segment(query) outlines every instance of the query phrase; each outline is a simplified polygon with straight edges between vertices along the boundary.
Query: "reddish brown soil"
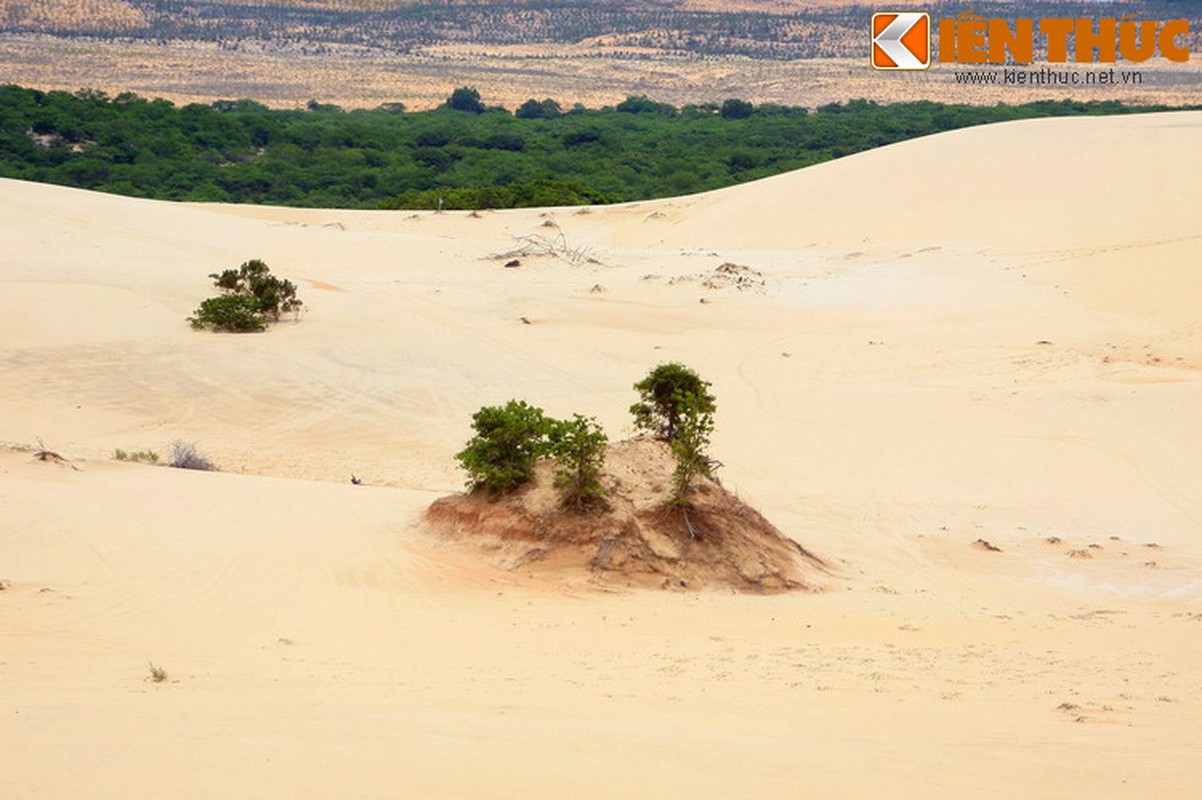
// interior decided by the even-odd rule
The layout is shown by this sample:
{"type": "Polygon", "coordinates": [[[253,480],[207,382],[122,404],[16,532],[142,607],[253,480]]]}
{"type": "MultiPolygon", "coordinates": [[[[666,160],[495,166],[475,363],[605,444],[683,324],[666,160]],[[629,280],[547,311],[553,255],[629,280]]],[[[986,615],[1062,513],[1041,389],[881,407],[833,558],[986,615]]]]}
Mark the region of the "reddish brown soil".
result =
{"type": "Polygon", "coordinates": [[[744,592],[772,592],[816,589],[814,579],[828,571],[825,562],[783,534],[754,509],[714,481],[702,478],[684,506],[669,503],[672,462],[661,442],[637,438],[609,447],[604,484],[611,489],[604,508],[581,514],[563,508],[551,486],[552,466],[548,462],[538,465],[534,482],[497,500],[482,492],[444,497],[431,505],[425,514],[429,528],[442,539],[465,543],[501,567],[538,573],[583,576],[600,585],[676,589],[726,588],[744,592]]]}

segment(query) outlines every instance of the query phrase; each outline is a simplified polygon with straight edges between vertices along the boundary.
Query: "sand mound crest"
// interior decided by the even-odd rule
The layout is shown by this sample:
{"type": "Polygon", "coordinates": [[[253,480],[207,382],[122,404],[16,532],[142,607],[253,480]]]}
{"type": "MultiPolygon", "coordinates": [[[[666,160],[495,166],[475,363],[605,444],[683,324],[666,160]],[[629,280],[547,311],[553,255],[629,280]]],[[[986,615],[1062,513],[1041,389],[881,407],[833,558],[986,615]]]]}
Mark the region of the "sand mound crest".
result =
{"type": "Polygon", "coordinates": [[[603,483],[610,489],[605,509],[582,515],[563,509],[552,486],[553,466],[549,461],[538,464],[533,482],[518,491],[494,501],[484,491],[444,497],[432,504],[425,514],[429,529],[441,538],[474,546],[499,566],[509,569],[527,569],[537,574],[581,575],[602,586],[678,589],[728,588],[744,592],[772,592],[816,589],[814,578],[828,570],[824,561],[782,534],[762,515],[714,481],[701,478],[687,508],[669,504],[673,460],[662,442],[640,437],[609,446],[603,483]]]}

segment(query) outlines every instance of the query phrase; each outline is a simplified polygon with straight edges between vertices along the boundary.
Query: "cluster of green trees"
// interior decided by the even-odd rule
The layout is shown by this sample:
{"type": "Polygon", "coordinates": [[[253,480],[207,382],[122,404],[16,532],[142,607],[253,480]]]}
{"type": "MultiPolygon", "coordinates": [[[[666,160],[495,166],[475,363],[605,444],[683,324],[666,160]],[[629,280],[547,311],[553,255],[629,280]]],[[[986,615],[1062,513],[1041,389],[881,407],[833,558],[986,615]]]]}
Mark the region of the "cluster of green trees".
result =
{"type": "Polygon", "coordinates": [[[595,419],[576,414],[571,420],[558,420],[547,416],[541,409],[519,400],[511,400],[503,406],[485,406],[473,415],[472,422],[475,434],[456,457],[469,476],[468,484],[471,489],[484,488],[494,497],[510,492],[532,479],[535,462],[550,456],[556,460],[555,487],[561,490],[565,504],[579,511],[599,505],[605,496],[600,478],[608,439],[595,419]]]}
{"type": "Polygon", "coordinates": [[[158,199],[358,208],[437,208],[440,197],[448,209],[631,201],[705,191],[798,168],[908,138],[977,124],[1032,117],[1162,110],[1167,107],[1130,107],[1111,102],[1044,101],[1018,106],[968,106],[920,102],[886,105],[860,100],[808,109],[737,100],[679,108],[639,96],[602,109],[562,108],[554,99],[528,100],[514,113],[484,105],[476,88],[460,86],[440,109],[408,113],[398,104],[350,112],[313,101],[306,110],[271,110],[248,99],[178,107],[163,99],[148,100],[128,93],[110,97],[97,91],[49,92],[0,85],[0,176],[158,199]]]}
{"type": "MultiPolygon", "coordinates": [[[[523,400],[511,400],[503,406],[484,406],[471,418],[475,434],[456,457],[468,476],[468,488],[486,490],[494,497],[510,492],[531,480],[537,460],[549,457],[555,460],[554,486],[559,490],[565,506],[581,513],[604,505],[606,490],[601,481],[607,437],[596,419],[576,414],[569,420],[556,420],[523,400]]],[[[630,409],[636,429],[667,442],[676,461],[673,479],[672,503],[686,505],[697,476],[710,476],[713,463],[708,454],[716,405],[708,382],[701,379],[696,372],[679,363],[666,363],[653,368],[645,378],[633,385],[640,398],[630,409]]]]}

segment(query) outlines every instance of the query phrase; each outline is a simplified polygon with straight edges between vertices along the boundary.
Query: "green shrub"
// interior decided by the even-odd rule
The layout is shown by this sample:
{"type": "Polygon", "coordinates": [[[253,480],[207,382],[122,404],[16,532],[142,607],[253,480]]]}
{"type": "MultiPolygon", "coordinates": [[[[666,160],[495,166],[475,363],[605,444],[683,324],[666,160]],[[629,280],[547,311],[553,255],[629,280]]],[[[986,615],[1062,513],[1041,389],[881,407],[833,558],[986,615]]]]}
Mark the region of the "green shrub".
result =
{"type": "Polygon", "coordinates": [[[265,325],[259,316],[258,303],[254,298],[244,295],[231,294],[206,299],[188,320],[194,329],[210,328],[232,332],[255,332],[265,330],[265,325]]]}
{"type": "Polygon", "coordinates": [[[671,451],[677,462],[673,477],[673,504],[687,504],[687,494],[692,488],[694,479],[698,476],[710,476],[712,471],[711,462],[707,451],[714,426],[711,401],[708,405],[698,395],[686,394],[678,405],[678,415],[676,432],[670,443],[671,451]]]}
{"type": "Polygon", "coordinates": [[[571,420],[556,422],[550,432],[551,451],[557,462],[553,485],[562,492],[564,504],[580,513],[604,499],[605,491],[601,483],[601,471],[604,464],[605,449],[608,439],[594,418],[586,418],[576,413],[571,420]]]}
{"type": "Polygon", "coordinates": [[[470,489],[487,488],[491,494],[496,495],[509,491],[530,480],[535,462],[549,451],[548,435],[553,424],[540,409],[529,405],[524,401],[511,400],[504,406],[484,406],[472,416],[475,434],[456,457],[468,475],[468,485],[470,489]]]}
{"type": "Polygon", "coordinates": [[[189,320],[193,328],[200,329],[208,328],[233,332],[263,331],[267,320],[278,321],[282,313],[299,312],[304,303],[296,295],[296,287],[291,281],[271,275],[267,264],[256,258],[243,263],[238,269],[230,269],[208,275],[214,282],[214,286],[223,291],[223,295],[205,300],[189,320]]]}
{"type": "Polygon", "coordinates": [[[693,414],[712,414],[716,411],[715,398],[708,391],[711,384],[701,379],[696,372],[679,363],[667,363],[654,367],[643,380],[633,384],[641,400],[630,407],[630,412],[634,417],[636,429],[671,442],[676,438],[681,421],[682,410],[689,397],[693,399],[693,414]]]}
{"type": "Polygon", "coordinates": [[[297,310],[304,304],[296,296],[296,287],[291,281],[271,275],[270,270],[266,263],[258,259],[252,259],[242,264],[237,270],[227,269],[220,273],[213,273],[208,276],[214,279],[214,285],[218,288],[234,294],[254,298],[257,308],[257,313],[269,316],[277,322],[281,314],[297,310]]]}

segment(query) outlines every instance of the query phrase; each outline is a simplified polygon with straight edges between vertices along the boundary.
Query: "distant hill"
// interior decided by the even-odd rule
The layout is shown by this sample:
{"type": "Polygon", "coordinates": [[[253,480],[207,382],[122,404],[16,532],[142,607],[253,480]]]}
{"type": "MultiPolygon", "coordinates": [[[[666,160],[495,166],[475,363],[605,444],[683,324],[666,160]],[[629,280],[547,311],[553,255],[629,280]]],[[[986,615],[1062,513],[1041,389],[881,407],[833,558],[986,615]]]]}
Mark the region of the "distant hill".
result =
{"type": "Polygon", "coordinates": [[[147,18],[142,10],[123,0],[0,0],[0,30],[30,31],[48,33],[77,33],[84,34],[100,32],[130,32],[148,29],[149,25],[147,18]]]}
{"type": "MultiPolygon", "coordinates": [[[[0,0],[0,30],[64,35],[127,36],[156,41],[169,40],[223,41],[238,40],[350,44],[403,53],[438,44],[467,43],[500,45],[588,43],[608,51],[657,52],[710,56],[733,55],[771,59],[860,57],[864,48],[865,16],[875,7],[843,0],[803,3],[792,0],[740,0],[732,4],[715,0],[603,0],[596,2],[553,0],[438,2],[391,0],[0,0]]],[[[1202,20],[1197,4],[1170,0],[1088,4],[1116,17],[1132,12],[1147,20],[1188,16],[1202,20]]],[[[1057,0],[1022,4],[1023,16],[1080,16],[1083,3],[1057,0]]],[[[994,0],[972,4],[981,16],[1013,16],[1015,3],[994,0]]],[[[925,6],[937,15],[951,16],[964,11],[964,3],[936,2],[925,6]]]]}

